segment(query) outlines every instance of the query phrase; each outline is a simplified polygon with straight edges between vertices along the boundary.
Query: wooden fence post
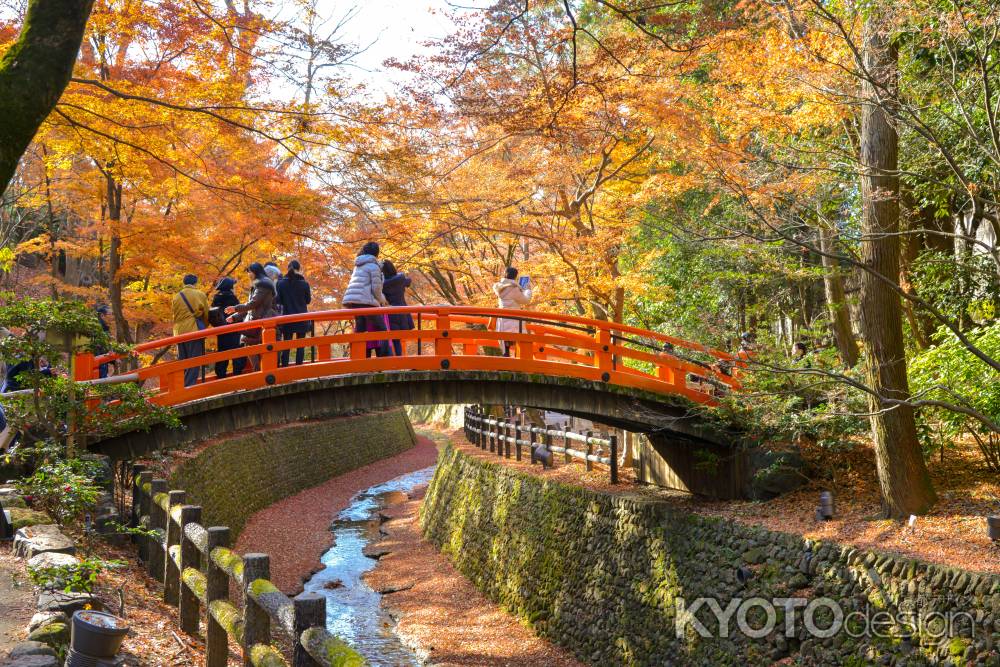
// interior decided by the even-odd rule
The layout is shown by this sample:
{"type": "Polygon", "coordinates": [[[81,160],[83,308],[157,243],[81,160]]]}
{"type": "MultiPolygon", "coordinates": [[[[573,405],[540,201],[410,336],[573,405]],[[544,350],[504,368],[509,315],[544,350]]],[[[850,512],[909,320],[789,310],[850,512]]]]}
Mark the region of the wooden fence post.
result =
{"type": "Polygon", "coordinates": [[[509,417],[504,420],[503,432],[504,438],[504,456],[509,459],[511,455],[511,442],[510,440],[512,432],[512,427],[511,418],[509,417]]]}
{"type": "MultiPolygon", "coordinates": [[[[552,451],[553,443],[553,438],[551,434],[546,430],[544,441],[545,445],[549,452],[548,457],[550,462],[548,467],[554,468],[554,452],[552,451]]],[[[545,463],[543,459],[543,468],[546,468],[545,463]]]]}
{"type": "MultiPolygon", "coordinates": [[[[135,515],[135,521],[134,526],[138,527],[142,525],[143,516],[148,524],[144,527],[149,528],[150,500],[150,496],[143,488],[147,483],[151,483],[152,477],[152,472],[143,470],[140,474],[133,490],[134,494],[133,499],[133,508],[135,515]]],[[[145,562],[149,560],[149,546],[150,540],[142,535],[133,536],[133,540],[137,542],[140,559],[145,562]]]]}
{"type": "Polygon", "coordinates": [[[536,448],[536,436],[534,423],[530,421],[528,423],[529,444],[530,452],[530,461],[533,466],[536,462],[535,454],[536,448]]]}
{"type": "Polygon", "coordinates": [[[164,588],[163,595],[164,601],[175,606],[179,605],[180,570],[171,551],[172,546],[179,549],[180,541],[180,527],[172,515],[174,507],[182,505],[185,501],[186,493],[182,490],[171,490],[168,495],[169,500],[166,515],[166,526],[165,559],[163,577],[164,588]]]}
{"type": "Polygon", "coordinates": [[[571,462],[572,458],[568,451],[571,447],[570,440],[568,436],[569,434],[568,425],[564,425],[563,430],[563,439],[564,459],[564,463],[568,464],[571,462]]]}
{"type": "Polygon", "coordinates": [[[514,422],[515,456],[516,461],[521,461],[522,457],[521,442],[521,428],[520,419],[514,422]]]}
{"type": "Polygon", "coordinates": [[[593,452],[593,445],[592,443],[593,431],[589,430],[585,434],[586,439],[585,444],[585,453],[587,457],[585,460],[585,467],[588,472],[593,470],[593,462],[589,459],[593,452]]]}
{"type": "Polygon", "coordinates": [[[251,667],[251,649],[256,644],[270,644],[270,619],[268,613],[256,603],[249,594],[249,590],[255,580],[260,579],[269,579],[269,556],[265,554],[252,553],[243,555],[243,582],[242,599],[244,615],[243,659],[244,667],[251,667]]]}
{"type": "Polygon", "coordinates": [[[139,514],[141,485],[139,482],[139,477],[145,470],[145,466],[138,464],[133,464],[130,481],[132,485],[132,500],[129,527],[137,527],[141,515],[139,514]]]}
{"type": "Polygon", "coordinates": [[[292,667],[321,667],[321,663],[312,658],[302,647],[300,639],[303,632],[310,627],[326,627],[326,598],[319,593],[312,592],[301,594],[293,599],[294,621],[293,620],[294,643],[292,667]]]}
{"type": "MultiPolygon", "coordinates": [[[[229,528],[216,526],[207,529],[207,551],[208,555],[206,577],[206,610],[210,603],[216,600],[227,600],[229,593],[229,576],[211,558],[211,551],[217,547],[228,548],[230,541],[230,533],[229,528]]],[[[227,632],[209,612],[206,619],[206,667],[226,667],[229,653],[227,632]]]]}
{"type": "Polygon", "coordinates": [[[618,484],[618,437],[616,433],[609,436],[610,454],[610,475],[612,484],[618,484]]]}
{"type": "Polygon", "coordinates": [[[489,452],[494,454],[495,450],[496,440],[495,433],[493,429],[493,425],[486,422],[490,421],[488,417],[484,419],[484,429],[486,429],[488,433],[489,447],[489,452]]]}
{"type": "Polygon", "coordinates": [[[150,529],[157,532],[148,539],[148,551],[147,572],[158,581],[163,582],[164,564],[164,552],[163,543],[165,539],[166,530],[165,513],[155,499],[156,495],[167,492],[168,486],[166,479],[153,479],[150,483],[149,505],[150,529]]]}
{"type": "Polygon", "coordinates": [[[184,527],[189,523],[201,523],[202,510],[200,506],[184,505],[180,511],[180,557],[179,574],[181,578],[179,584],[179,615],[181,629],[188,634],[197,635],[199,628],[199,606],[200,602],[196,594],[183,582],[183,574],[186,568],[200,569],[200,553],[197,547],[187,536],[184,527]]]}

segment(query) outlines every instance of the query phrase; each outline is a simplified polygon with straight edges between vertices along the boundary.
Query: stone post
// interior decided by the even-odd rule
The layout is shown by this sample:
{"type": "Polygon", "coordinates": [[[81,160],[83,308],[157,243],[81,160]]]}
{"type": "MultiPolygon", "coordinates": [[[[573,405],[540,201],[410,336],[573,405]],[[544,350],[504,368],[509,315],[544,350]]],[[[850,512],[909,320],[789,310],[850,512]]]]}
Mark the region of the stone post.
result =
{"type": "Polygon", "coordinates": [[[294,643],[292,667],[321,667],[321,663],[313,659],[302,647],[300,639],[303,632],[308,628],[317,626],[326,628],[326,599],[323,595],[313,592],[301,594],[293,599],[294,617],[293,627],[294,633],[294,643]]]}
{"type": "Polygon", "coordinates": [[[270,644],[270,619],[268,613],[255,602],[249,594],[249,590],[256,579],[269,579],[269,558],[267,554],[251,553],[243,555],[243,580],[242,603],[244,615],[243,659],[244,667],[252,667],[250,652],[252,647],[256,644],[270,644]]]}
{"type": "Polygon", "coordinates": [[[163,577],[164,588],[163,599],[167,603],[175,606],[179,606],[179,587],[180,571],[177,563],[171,554],[171,547],[180,546],[180,527],[172,515],[174,507],[184,505],[186,493],[182,490],[171,490],[168,495],[169,499],[168,508],[166,515],[166,526],[165,555],[163,577]]]}
{"type": "Polygon", "coordinates": [[[150,523],[149,528],[156,531],[155,535],[150,536],[148,540],[148,553],[147,572],[158,581],[163,582],[164,564],[164,552],[163,543],[166,531],[166,514],[155,500],[157,494],[166,493],[168,489],[167,481],[163,479],[154,479],[150,481],[149,508],[150,523]]]}
{"type": "MultiPolygon", "coordinates": [[[[216,600],[228,600],[229,588],[229,580],[228,576],[214,561],[211,557],[212,550],[218,547],[229,548],[230,534],[229,528],[216,526],[207,529],[207,544],[206,603],[209,604],[216,600]]],[[[226,667],[229,653],[227,632],[214,618],[211,614],[208,614],[206,624],[206,667],[226,667]]]]}
{"type": "Polygon", "coordinates": [[[186,505],[181,508],[180,515],[180,533],[181,541],[179,574],[181,578],[179,584],[179,616],[181,629],[191,635],[197,635],[199,628],[199,600],[195,592],[191,590],[183,581],[183,573],[186,568],[200,569],[200,553],[197,547],[185,534],[184,527],[189,523],[200,523],[202,516],[202,507],[186,505]]]}

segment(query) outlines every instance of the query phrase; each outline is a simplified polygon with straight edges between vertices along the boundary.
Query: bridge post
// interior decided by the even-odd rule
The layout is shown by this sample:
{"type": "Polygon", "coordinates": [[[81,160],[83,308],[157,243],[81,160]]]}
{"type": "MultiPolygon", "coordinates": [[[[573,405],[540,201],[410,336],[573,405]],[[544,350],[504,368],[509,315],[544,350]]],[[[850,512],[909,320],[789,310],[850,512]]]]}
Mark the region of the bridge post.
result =
{"type": "Polygon", "coordinates": [[[618,438],[617,434],[611,434],[609,438],[610,454],[610,476],[612,484],[618,484],[618,438]]]}
{"type": "MultiPolygon", "coordinates": [[[[206,609],[215,600],[227,600],[229,593],[229,578],[226,572],[220,568],[211,555],[213,548],[228,548],[230,543],[230,532],[228,527],[215,526],[207,529],[206,609]]],[[[206,667],[226,667],[229,653],[227,632],[218,622],[212,614],[208,612],[206,620],[206,667]]]]}
{"type": "Polygon", "coordinates": [[[200,523],[202,516],[202,508],[198,506],[184,505],[180,511],[180,557],[179,572],[181,576],[179,587],[179,616],[181,629],[191,635],[197,635],[199,627],[199,600],[196,594],[183,582],[183,574],[186,568],[200,569],[200,561],[198,547],[187,537],[184,527],[189,523],[200,523]]]}
{"type": "Polygon", "coordinates": [[[277,328],[273,325],[269,327],[265,325],[262,329],[262,335],[261,342],[265,347],[266,353],[260,354],[260,369],[262,373],[272,372],[278,368],[279,353],[274,351],[274,347],[277,340],[277,328]]]}
{"type": "Polygon", "coordinates": [[[596,334],[598,348],[595,352],[594,358],[595,366],[602,371],[604,375],[609,374],[613,369],[613,360],[610,352],[610,348],[612,341],[610,331],[603,328],[599,328],[596,334]]]}
{"type": "Polygon", "coordinates": [[[156,500],[156,495],[166,493],[169,485],[165,479],[153,479],[150,483],[149,506],[150,523],[149,528],[156,532],[148,538],[148,549],[147,572],[158,581],[162,582],[164,571],[164,542],[166,530],[166,514],[156,500]]]}
{"type": "Polygon", "coordinates": [[[171,552],[172,546],[179,549],[181,533],[179,523],[173,516],[173,507],[183,505],[186,497],[185,490],[171,490],[168,495],[168,508],[165,513],[166,527],[165,552],[163,579],[164,584],[163,597],[164,601],[175,606],[179,606],[179,586],[180,582],[179,559],[179,553],[177,561],[171,552]]]}
{"type": "Polygon", "coordinates": [[[449,337],[450,321],[449,314],[445,311],[437,314],[436,328],[443,333],[435,337],[435,355],[446,358],[441,362],[449,361],[452,354],[452,341],[449,337]]]}
{"type": "Polygon", "coordinates": [[[249,590],[254,581],[261,579],[269,579],[269,556],[265,554],[252,553],[243,555],[243,575],[242,598],[244,613],[243,660],[244,667],[251,667],[251,649],[256,644],[270,644],[270,618],[267,612],[259,606],[249,594],[249,590]]]}

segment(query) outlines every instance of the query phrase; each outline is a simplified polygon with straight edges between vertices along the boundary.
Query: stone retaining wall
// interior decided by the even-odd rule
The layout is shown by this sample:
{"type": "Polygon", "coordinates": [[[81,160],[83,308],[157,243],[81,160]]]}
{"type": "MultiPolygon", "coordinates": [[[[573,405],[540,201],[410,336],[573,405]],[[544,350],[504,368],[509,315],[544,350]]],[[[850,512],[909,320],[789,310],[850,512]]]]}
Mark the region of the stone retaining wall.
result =
{"type": "Polygon", "coordinates": [[[254,432],[239,434],[214,443],[176,467],[170,477],[170,488],[187,490],[187,502],[203,506],[204,525],[229,525],[234,541],[251,515],[277,501],[322,483],[333,477],[407,450],[416,443],[414,432],[403,409],[351,417],[305,422],[254,432]]]}
{"type": "Polygon", "coordinates": [[[551,482],[472,457],[450,447],[444,451],[422,508],[423,531],[482,592],[523,619],[534,629],[593,665],[768,665],[787,656],[817,665],[918,664],[1000,665],[1000,578],[815,541],[723,520],[680,512],[664,503],[637,497],[615,496],[551,482]],[[711,604],[731,613],[728,637],[722,637],[711,604]],[[790,598],[792,602],[778,601],[770,632],[767,605],[750,601],[790,598]],[[754,639],[738,630],[741,616],[762,633],[754,639]],[[830,627],[840,630],[823,638],[830,627]],[[843,615],[838,625],[834,608],[843,615]]]}

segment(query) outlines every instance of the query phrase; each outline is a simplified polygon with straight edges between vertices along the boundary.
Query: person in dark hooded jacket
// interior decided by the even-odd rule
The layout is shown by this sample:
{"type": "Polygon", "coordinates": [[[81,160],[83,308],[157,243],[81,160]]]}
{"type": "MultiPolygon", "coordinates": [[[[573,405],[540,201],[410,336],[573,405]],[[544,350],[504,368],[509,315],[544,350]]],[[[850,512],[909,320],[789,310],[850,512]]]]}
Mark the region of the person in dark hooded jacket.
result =
{"type": "MultiPolygon", "coordinates": [[[[265,273],[263,267],[260,263],[255,262],[248,266],[247,271],[253,275],[254,279],[249,301],[244,304],[226,307],[224,312],[230,316],[227,321],[231,322],[238,321],[240,315],[246,314],[246,321],[252,321],[275,317],[277,312],[274,306],[276,291],[274,283],[265,273]]],[[[260,344],[262,340],[262,328],[243,330],[241,341],[243,345],[248,347],[260,344]]],[[[251,367],[256,372],[260,367],[260,355],[253,355],[247,358],[251,367]]]]}
{"type": "MultiPolygon", "coordinates": [[[[298,260],[293,260],[289,263],[286,275],[278,281],[276,302],[281,311],[282,315],[294,315],[308,312],[308,305],[311,301],[311,290],[309,284],[301,273],[301,266],[298,260]]],[[[302,339],[310,332],[312,323],[308,321],[302,321],[280,325],[279,330],[281,340],[302,339]]],[[[279,366],[285,366],[289,364],[290,350],[282,350],[280,353],[279,366]]],[[[298,347],[296,351],[296,365],[300,365],[304,362],[305,347],[298,347]]]]}
{"type": "MultiPolygon", "coordinates": [[[[209,312],[210,323],[214,326],[222,326],[226,325],[225,308],[239,304],[239,298],[234,294],[235,278],[225,277],[218,281],[209,312]]],[[[217,348],[219,352],[240,348],[240,332],[217,335],[217,348]]],[[[228,375],[229,360],[224,360],[215,363],[215,373],[217,378],[224,378],[228,375]]],[[[233,367],[232,374],[237,375],[241,373],[245,365],[245,359],[241,358],[232,359],[233,367]]]]}
{"type": "MultiPolygon", "coordinates": [[[[384,260],[382,264],[382,271],[384,277],[382,291],[387,301],[390,306],[406,306],[405,291],[412,283],[411,279],[404,274],[398,272],[391,260],[384,260]]],[[[389,324],[390,330],[412,330],[414,326],[412,315],[409,313],[389,314],[389,324]]],[[[395,356],[402,356],[402,345],[400,339],[392,339],[395,356]]]]}

